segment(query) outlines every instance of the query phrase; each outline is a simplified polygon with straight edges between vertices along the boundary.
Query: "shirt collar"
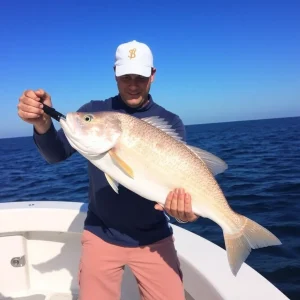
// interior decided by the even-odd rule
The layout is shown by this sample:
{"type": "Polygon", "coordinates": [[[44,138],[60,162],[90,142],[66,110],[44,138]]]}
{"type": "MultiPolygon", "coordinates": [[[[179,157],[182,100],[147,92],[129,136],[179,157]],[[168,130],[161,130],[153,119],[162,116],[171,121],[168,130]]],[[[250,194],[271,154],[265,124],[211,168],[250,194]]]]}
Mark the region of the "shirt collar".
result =
{"type": "Polygon", "coordinates": [[[152,96],[149,93],[148,96],[148,100],[146,104],[143,104],[143,106],[135,108],[130,108],[132,107],[127,106],[121,98],[120,94],[118,94],[118,96],[116,98],[116,108],[121,109],[123,109],[125,112],[130,113],[140,112],[149,110],[153,105],[154,103],[152,96]]]}

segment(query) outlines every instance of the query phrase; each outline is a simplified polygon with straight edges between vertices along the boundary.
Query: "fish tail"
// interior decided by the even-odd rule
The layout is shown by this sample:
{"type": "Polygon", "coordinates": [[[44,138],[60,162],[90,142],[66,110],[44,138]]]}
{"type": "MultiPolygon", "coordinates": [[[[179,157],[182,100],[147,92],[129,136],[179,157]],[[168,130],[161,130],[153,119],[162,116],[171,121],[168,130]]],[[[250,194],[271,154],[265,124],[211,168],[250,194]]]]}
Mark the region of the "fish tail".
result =
{"type": "Polygon", "coordinates": [[[235,277],[241,266],[251,252],[251,249],[263,248],[269,246],[280,245],[281,243],[279,239],[267,229],[246,217],[238,214],[236,214],[240,219],[240,230],[236,233],[232,234],[224,233],[224,237],[228,260],[231,270],[235,277]]]}

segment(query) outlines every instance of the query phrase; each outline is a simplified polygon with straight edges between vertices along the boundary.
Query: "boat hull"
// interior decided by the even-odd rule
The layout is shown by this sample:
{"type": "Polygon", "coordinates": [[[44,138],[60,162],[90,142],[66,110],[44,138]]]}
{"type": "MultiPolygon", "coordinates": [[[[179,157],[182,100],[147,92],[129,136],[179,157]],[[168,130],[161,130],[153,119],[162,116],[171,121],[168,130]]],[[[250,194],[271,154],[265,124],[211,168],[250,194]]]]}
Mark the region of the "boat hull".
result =
{"type": "MultiPolygon", "coordinates": [[[[78,296],[78,269],[81,250],[81,234],[83,230],[83,224],[86,217],[87,203],[55,201],[36,201],[27,202],[0,203],[0,247],[1,251],[0,262],[0,299],[49,300],[70,299],[75,300],[78,296]]],[[[288,298],[262,276],[246,264],[242,266],[238,275],[234,277],[229,269],[226,253],[222,248],[199,236],[175,225],[171,224],[174,231],[175,244],[182,269],[187,300],[207,299],[211,300],[230,299],[266,299],[283,300],[288,298]]],[[[126,266],[122,282],[121,293],[122,300],[140,300],[137,284],[131,270],[126,266]]]]}

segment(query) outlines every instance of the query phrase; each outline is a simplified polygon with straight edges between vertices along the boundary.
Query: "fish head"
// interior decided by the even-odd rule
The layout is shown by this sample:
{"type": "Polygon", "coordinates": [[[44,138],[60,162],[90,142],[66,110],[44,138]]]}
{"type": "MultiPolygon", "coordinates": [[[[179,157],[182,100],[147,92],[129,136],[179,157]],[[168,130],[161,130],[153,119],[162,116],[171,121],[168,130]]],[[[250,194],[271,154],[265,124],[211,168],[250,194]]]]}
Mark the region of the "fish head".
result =
{"type": "Polygon", "coordinates": [[[61,119],[60,122],[62,128],[68,140],[72,147],[86,156],[96,156],[107,152],[115,146],[122,132],[121,127],[121,123],[114,113],[106,112],[99,112],[95,113],[91,112],[71,112],[66,115],[66,119],[61,119]]]}

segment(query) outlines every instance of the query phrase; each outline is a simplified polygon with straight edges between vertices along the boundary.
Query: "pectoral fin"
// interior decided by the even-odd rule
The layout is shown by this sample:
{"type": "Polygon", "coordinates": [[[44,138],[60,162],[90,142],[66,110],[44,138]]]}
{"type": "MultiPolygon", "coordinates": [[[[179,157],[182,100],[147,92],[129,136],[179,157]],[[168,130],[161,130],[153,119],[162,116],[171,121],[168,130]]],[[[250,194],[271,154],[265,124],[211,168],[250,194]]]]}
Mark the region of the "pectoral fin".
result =
{"type": "Polygon", "coordinates": [[[113,149],[109,151],[109,153],[114,162],[123,172],[129,176],[129,177],[134,178],[134,174],[133,171],[130,166],[125,163],[127,162],[125,162],[117,155],[113,149]]]}
{"type": "Polygon", "coordinates": [[[108,182],[115,192],[118,193],[118,187],[119,183],[112,178],[107,174],[105,172],[105,176],[108,182]]]}

